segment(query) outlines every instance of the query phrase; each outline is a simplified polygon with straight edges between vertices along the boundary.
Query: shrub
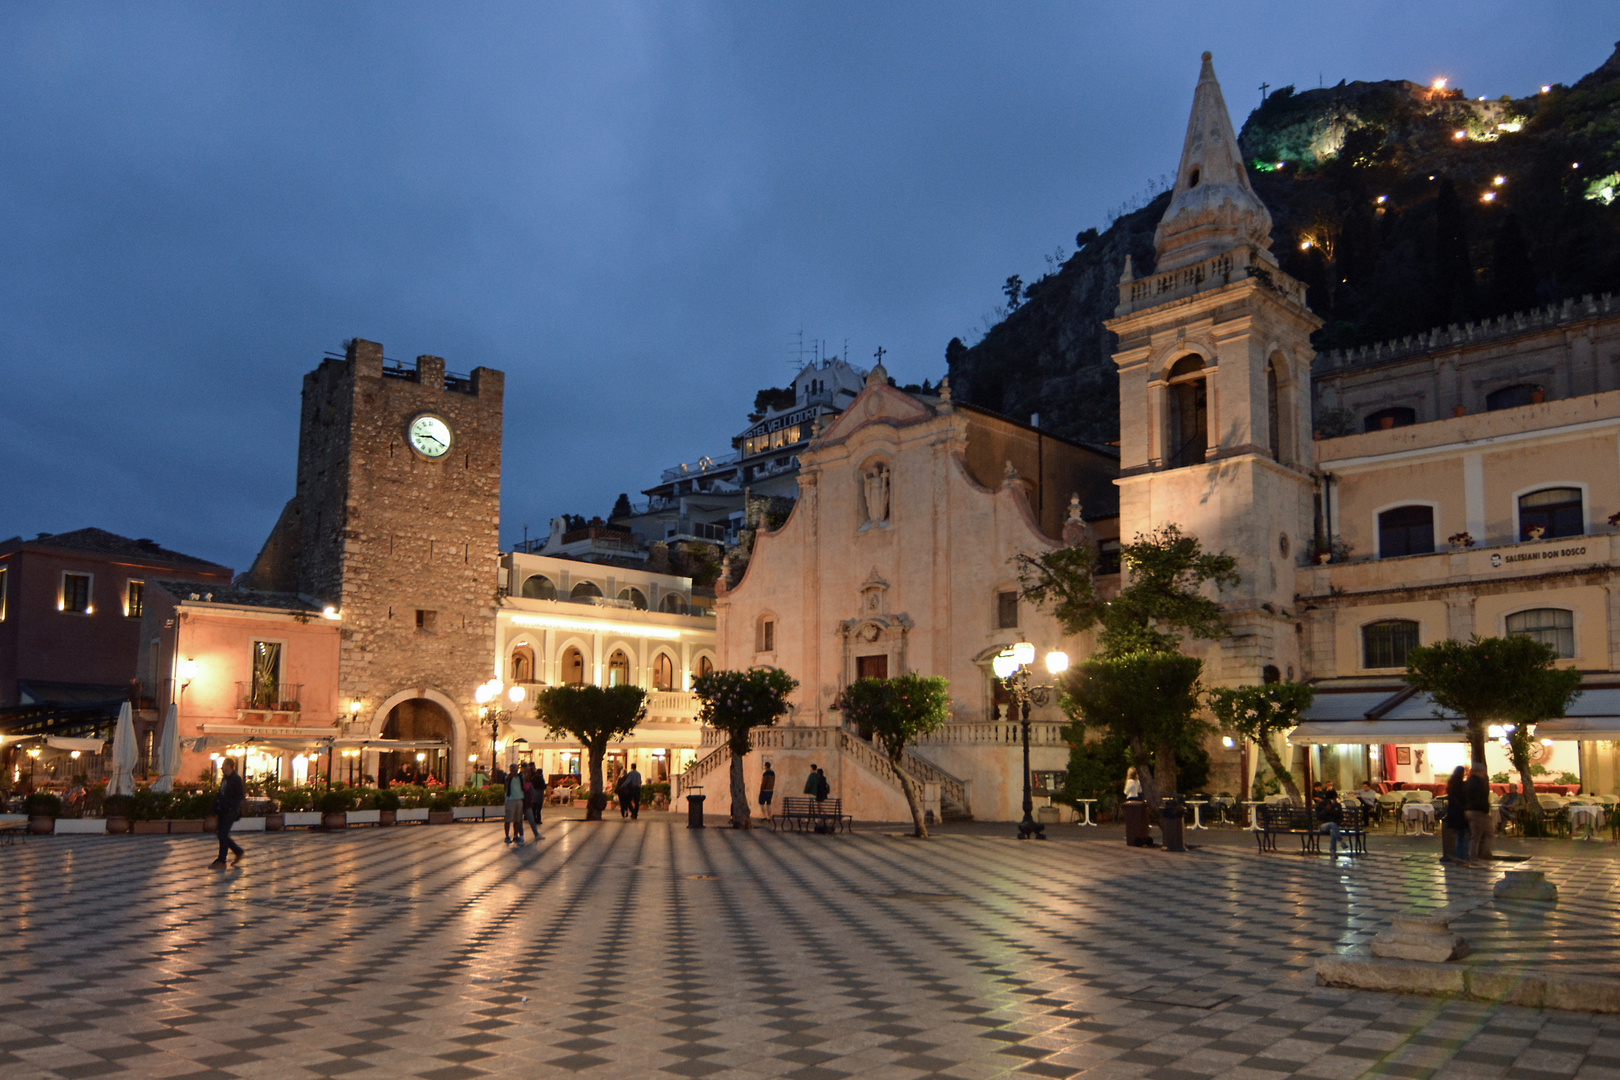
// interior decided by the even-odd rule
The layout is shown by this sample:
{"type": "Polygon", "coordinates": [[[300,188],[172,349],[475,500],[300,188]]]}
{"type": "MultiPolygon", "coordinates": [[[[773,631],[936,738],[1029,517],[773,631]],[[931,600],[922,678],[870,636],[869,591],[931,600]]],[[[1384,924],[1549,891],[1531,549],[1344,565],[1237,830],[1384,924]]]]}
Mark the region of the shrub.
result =
{"type": "Polygon", "coordinates": [[[129,817],[136,821],[153,821],[167,818],[170,805],[174,799],[174,794],[142,789],[135,792],[131,799],[129,817]]]}
{"type": "Polygon", "coordinates": [[[294,788],[285,792],[279,800],[281,812],[306,812],[311,808],[313,801],[313,794],[306,788],[294,788]]]}
{"type": "Polygon", "coordinates": [[[428,804],[429,811],[443,813],[451,810],[454,804],[448,794],[440,794],[432,797],[428,804]]]}
{"type": "Polygon", "coordinates": [[[24,802],[25,812],[31,816],[45,816],[54,818],[60,815],[62,807],[61,799],[56,795],[46,792],[37,792],[27,796],[24,802]]]}
{"type": "Polygon", "coordinates": [[[175,819],[190,820],[200,820],[212,814],[217,792],[207,790],[177,796],[170,807],[168,816],[175,819]]]}
{"type": "Polygon", "coordinates": [[[376,808],[380,811],[396,811],[401,808],[402,800],[400,795],[392,790],[385,789],[377,792],[373,799],[376,808]]]}
{"type": "Polygon", "coordinates": [[[666,782],[652,782],[641,785],[640,804],[644,806],[651,804],[657,796],[661,795],[667,798],[670,794],[670,784],[666,782]]]}
{"type": "Polygon", "coordinates": [[[104,817],[122,817],[127,818],[131,816],[133,801],[132,797],[127,795],[112,795],[105,798],[103,802],[104,817]]]}
{"type": "Polygon", "coordinates": [[[321,794],[315,801],[315,807],[321,814],[334,814],[345,813],[352,808],[353,799],[347,792],[334,789],[321,794]]]}

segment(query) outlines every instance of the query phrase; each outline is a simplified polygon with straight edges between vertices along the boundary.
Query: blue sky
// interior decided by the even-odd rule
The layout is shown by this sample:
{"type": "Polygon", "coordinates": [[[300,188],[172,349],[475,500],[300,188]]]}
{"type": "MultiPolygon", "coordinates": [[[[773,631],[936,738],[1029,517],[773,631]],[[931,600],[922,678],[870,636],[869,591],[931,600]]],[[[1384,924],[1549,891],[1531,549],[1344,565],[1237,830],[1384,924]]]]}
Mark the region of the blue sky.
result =
{"type": "Polygon", "coordinates": [[[947,340],[980,332],[1008,274],[1039,277],[1050,254],[1174,167],[1202,51],[1209,48],[1239,126],[1260,86],[1445,75],[1471,95],[1527,94],[1546,81],[1572,82],[1608,57],[1620,25],[1613,3],[705,4],[411,4],[9,4],[0,9],[0,360],[4,373],[4,536],[98,526],[245,568],[293,487],[300,377],[349,336],[381,341],[390,357],[441,354],[456,372],[483,365],[507,371],[503,540],[563,512],[606,513],[617,493],[651,486],[665,466],[728,450],[758,388],[790,379],[800,332],[865,365],[881,343],[890,372],[905,381],[940,377],[947,340]]]}

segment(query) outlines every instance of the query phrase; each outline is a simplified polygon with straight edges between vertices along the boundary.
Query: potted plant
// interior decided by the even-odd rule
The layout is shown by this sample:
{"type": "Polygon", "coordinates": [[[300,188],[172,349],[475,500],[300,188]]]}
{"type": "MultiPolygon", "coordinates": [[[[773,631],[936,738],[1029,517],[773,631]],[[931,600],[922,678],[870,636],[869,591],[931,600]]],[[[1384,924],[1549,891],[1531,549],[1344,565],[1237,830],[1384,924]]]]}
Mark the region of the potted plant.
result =
{"type": "Polygon", "coordinates": [[[209,788],[188,793],[178,793],[172,805],[168,824],[170,833],[203,833],[206,819],[211,816],[216,793],[209,788]]]}
{"type": "Polygon", "coordinates": [[[402,801],[398,793],[385,789],[377,793],[374,800],[379,817],[378,826],[392,826],[396,824],[397,812],[400,808],[402,801]]]}
{"type": "Polygon", "coordinates": [[[1475,546],[1476,542],[1469,532],[1465,531],[1454,534],[1447,538],[1447,542],[1455,548],[1464,550],[1475,546]]]}
{"type": "Polygon", "coordinates": [[[110,834],[129,834],[131,830],[131,818],[133,799],[126,795],[112,795],[105,798],[103,805],[103,810],[106,820],[106,831],[110,834]]]}
{"type": "Polygon", "coordinates": [[[280,799],[271,799],[265,814],[265,831],[283,831],[285,827],[285,819],[280,799]]]}
{"type": "Polygon", "coordinates": [[[143,789],[138,791],[131,797],[129,813],[132,833],[139,835],[168,834],[167,810],[174,797],[170,794],[143,789]]]}
{"type": "Polygon", "coordinates": [[[36,792],[27,796],[24,802],[24,812],[29,815],[29,832],[36,835],[46,835],[54,832],[55,819],[60,816],[62,805],[61,798],[48,792],[36,792]]]}
{"type": "Polygon", "coordinates": [[[315,809],[322,814],[321,827],[328,830],[347,828],[347,811],[351,808],[352,799],[346,792],[339,790],[330,790],[319,796],[315,802],[315,809]]]}
{"type": "Polygon", "coordinates": [[[433,825],[451,824],[454,820],[452,799],[447,795],[441,794],[432,797],[428,804],[428,824],[433,825]]]}

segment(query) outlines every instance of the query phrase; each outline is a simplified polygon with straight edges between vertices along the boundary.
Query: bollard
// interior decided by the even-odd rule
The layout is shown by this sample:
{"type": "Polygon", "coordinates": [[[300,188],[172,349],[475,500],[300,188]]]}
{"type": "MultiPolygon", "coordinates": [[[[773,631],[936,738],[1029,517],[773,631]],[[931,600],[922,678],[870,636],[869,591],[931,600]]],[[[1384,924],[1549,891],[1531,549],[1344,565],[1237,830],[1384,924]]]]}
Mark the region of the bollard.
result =
{"type": "Polygon", "coordinates": [[[701,794],[686,795],[688,802],[688,828],[704,828],[703,809],[705,796],[701,794]]]}

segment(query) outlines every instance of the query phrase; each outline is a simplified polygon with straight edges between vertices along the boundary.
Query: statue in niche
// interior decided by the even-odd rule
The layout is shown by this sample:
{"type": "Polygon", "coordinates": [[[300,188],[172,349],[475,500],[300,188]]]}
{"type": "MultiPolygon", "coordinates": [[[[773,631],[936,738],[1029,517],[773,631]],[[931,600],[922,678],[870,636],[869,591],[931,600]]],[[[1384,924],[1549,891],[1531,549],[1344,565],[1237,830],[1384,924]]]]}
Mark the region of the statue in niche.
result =
{"type": "Polygon", "coordinates": [[[889,471],[886,465],[878,464],[871,467],[864,475],[864,496],[867,520],[871,524],[883,524],[887,522],[889,514],[889,471]]]}

